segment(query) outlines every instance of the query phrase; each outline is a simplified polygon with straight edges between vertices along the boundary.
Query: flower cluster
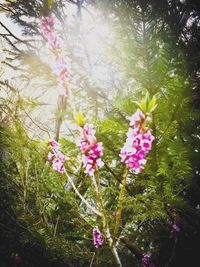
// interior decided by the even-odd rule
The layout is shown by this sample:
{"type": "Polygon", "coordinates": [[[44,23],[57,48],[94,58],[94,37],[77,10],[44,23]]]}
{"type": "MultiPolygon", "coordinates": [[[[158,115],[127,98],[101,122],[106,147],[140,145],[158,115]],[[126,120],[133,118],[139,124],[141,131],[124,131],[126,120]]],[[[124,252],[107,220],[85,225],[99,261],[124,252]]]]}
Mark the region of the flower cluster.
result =
{"type": "Polygon", "coordinates": [[[50,46],[54,51],[60,49],[60,46],[57,34],[56,33],[54,27],[55,23],[55,19],[52,17],[42,17],[40,21],[40,29],[43,35],[47,40],[50,46]]]}
{"type": "Polygon", "coordinates": [[[171,233],[175,234],[176,233],[180,232],[180,228],[175,222],[171,227],[171,233]]]}
{"type": "Polygon", "coordinates": [[[102,246],[104,241],[103,238],[103,237],[99,229],[97,228],[99,227],[95,227],[93,230],[93,240],[95,248],[97,248],[97,249],[101,246],[102,246]]]}
{"type": "Polygon", "coordinates": [[[155,267],[155,265],[154,264],[150,262],[151,253],[143,253],[142,256],[142,263],[143,267],[155,267]]]}
{"type": "Polygon", "coordinates": [[[129,119],[131,128],[129,128],[129,130],[127,134],[127,138],[123,148],[122,148],[120,153],[121,161],[122,162],[127,164],[130,170],[131,170],[136,174],[140,173],[144,168],[144,166],[146,163],[146,158],[145,160],[146,155],[151,149],[152,143],[154,139],[154,137],[151,133],[150,129],[144,126],[145,122],[149,120],[150,118],[144,115],[142,111],[138,109],[135,114],[132,115],[129,119]]]}
{"type": "Polygon", "coordinates": [[[52,69],[54,73],[57,77],[58,90],[60,95],[68,96],[68,79],[70,74],[69,71],[67,64],[64,58],[61,54],[61,46],[59,38],[56,33],[54,27],[55,23],[55,19],[52,17],[42,17],[40,21],[40,28],[41,32],[47,41],[50,46],[50,47],[56,56],[56,60],[54,66],[53,64],[52,69]]]}
{"type": "Polygon", "coordinates": [[[52,162],[53,169],[59,172],[60,173],[64,173],[65,169],[64,167],[64,163],[65,163],[67,159],[63,154],[60,149],[60,145],[54,140],[49,140],[49,142],[48,142],[51,148],[52,152],[49,152],[48,156],[48,160],[51,164],[52,162]]]}
{"type": "Polygon", "coordinates": [[[95,136],[95,132],[97,132],[93,129],[93,125],[87,124],[86,124],[82,127],[80,127],[81,135],[81,139],[77,144],[77,145],[81,150],[83,154],[82,159],[83,164],[85,168],[86,168],[85,173],[90,175],[91,176],[93,175],[96,167],[102,167],[103,165],[103,161],[102,163],[101,157],[103,154],[103,147],[102,143],[98,142],[95,136]]]}
{"type": "Polygon", "coordinates": [[[22,259],[20,255],[16,254],[15,257],[15,266],[21,266],[22,262],[22,259]]]}

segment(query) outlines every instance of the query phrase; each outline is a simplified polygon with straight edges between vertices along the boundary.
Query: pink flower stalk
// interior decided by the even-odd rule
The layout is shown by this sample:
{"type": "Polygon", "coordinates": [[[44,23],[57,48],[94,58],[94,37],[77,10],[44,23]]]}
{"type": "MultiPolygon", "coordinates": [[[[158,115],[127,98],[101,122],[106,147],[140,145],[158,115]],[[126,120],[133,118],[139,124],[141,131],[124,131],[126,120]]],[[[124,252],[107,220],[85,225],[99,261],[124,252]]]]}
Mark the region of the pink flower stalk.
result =
{"type": "Polygon", "coordinates": [[[142,266],[145,267],[155,267],[155,265],[154,264],[150,262],[151,253],[143,253],[142,256],[142,266]]]}
{"type": "Polygon", "coordinates": [[[62,174],[65,171],[64,164],[65,163],[67,159],[63,154],[60,149],[60,145],[54,140],[49,140],[49,142],[48,142],[51,148],[52,152],[49,152],[48,157],[48,161],[53,164],[52,165],[53,169],[57,171],[62,174]]]}
{"type": "Polygon", "coordinates": [[[97,228],[99,227],[95,227],[93,230],[93,242],[96,249],[97,247],[97,249],[103,245],[104,240],[102,235],[99,229],[97,228]]]}
{"type": "Polygon", "coordinates": [[[129,119],[131,128],[130,127],[127,134],[127,138],[123,148],[122,148],[120,153],[121,161],[122,162],[128,165],[129,169],[132,170],[133,173],[137,174],[141,172],[144,168],[145,163],[146,165],[146,160],[145,158],[147,153],[151,150],[152,144],[154,137],[151,133],[150,129],[146,127],[144,127],[144,122],[150,118],[146,117],[141,110],[138,109],[129,119]]]}
{"type": "Polygon", "coordinates": [[[67,79],[68,79],[70,74],[69,71],[67,64],[65,60],[61,54],[61,47],[59,38],[56,33],[54,27],[55,23],[55,19],[52,17],[42,17],[40,21],[40,28],[41,32],[49,44],[51,48],[56,56],[56,60],[54,66],[52,66],[53,71],[57,77],[57,81],[59,85],[58,87],[60,95],[62,95],[67,96],[68,92],[68,88],[67,79]]]}
{"type": "Polygon", "coordinates": [[[95,136],[95,132],[97,132],[93,129],[93,125],[87,124],[86,124],[82,127],[80,127],[81,135],[81,139],[77,144],[77,145],[83,153],[82,160],[84,167],[86,168],[85,173],[90,175],[91,177],[94,173],[96,167],[101,167],[104,165],[101,159],[101,156],[103,156],[103,147],[102,143],[98,142],[95,136]]]}

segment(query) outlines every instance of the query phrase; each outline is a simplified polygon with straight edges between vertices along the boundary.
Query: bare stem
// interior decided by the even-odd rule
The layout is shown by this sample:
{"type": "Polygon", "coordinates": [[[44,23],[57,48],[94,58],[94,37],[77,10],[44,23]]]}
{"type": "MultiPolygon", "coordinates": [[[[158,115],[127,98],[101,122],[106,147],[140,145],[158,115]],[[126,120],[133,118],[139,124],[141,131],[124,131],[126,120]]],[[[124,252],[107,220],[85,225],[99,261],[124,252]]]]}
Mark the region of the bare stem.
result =
{"type": "Polygon", "coordinates": [[[96,215],[101,216],[102,216],[102,213],[98,210],[91,206],[85,198],[80,194],[78,190],[74,184],[72,179],[71,178],[67,173],[65,169],[65,172],[64,172],[75,192],[78,196],[85,204],[89,209],[93,211],[96,215]]]}
{"type": "Polygon", "coordinates": [[[54,238],[56,235],[58,224],[60,217],[59,215],[58,215],[55,226],[54,231],[54,238]]]}
{"type": "Polygon", "coordinates": [[[116,248],[116,244],[115,244],[111,235],[107,218],[105,210],[102,199],[100,194],[99,183],[99,182],[98,169],[96,173],[96,179],[95,176],[91,176],[94,187],[96,195],[97,202],[100,210],[102,214],[102,220],[103,228],[104,232],[109,244],[109,246],[112,252],[116,263],[118,267],[122,267],[122,265],[116,248]]]}
{"type": "Polygon", "coordinates": [[[115,223],[114,236],[115,240],[117,237],[120,225],[120,221],[123,207],[124,196],[126,184],[127,179],[128,175],[128,168],[126,168],[123,178],[122,183],[120,185],[120,190],[118,203],[118,207],[116,217],[115,223]]]}

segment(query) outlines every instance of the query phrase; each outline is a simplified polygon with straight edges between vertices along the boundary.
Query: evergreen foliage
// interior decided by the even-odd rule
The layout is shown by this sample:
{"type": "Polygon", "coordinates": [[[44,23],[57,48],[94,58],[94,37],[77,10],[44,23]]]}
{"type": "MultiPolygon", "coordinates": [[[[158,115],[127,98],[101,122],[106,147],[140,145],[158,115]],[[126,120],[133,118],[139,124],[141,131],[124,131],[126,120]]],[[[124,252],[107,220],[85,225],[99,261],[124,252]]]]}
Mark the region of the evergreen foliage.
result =
{"type": "MultiPolygon", "coordinates": [[[[200,191],[199,186],[199,57],[199,6],[194,0],[184,3],[175,0],[167,1],[145,0],[125,1],[88,1],[87,9],[91,6],[100,10],[111,26],[115,35],[115,45],[109,49],[109,60],[116,62],[123,71],[123,78],[120,85],[110,89],[114,99],[109,98],[110,92],[104,91],[105,87],[97,85],[90,80],[91,71],[84,73],[76,66],[82,66],[84,60],[76,55],[74,40],[63,37],[68,45],[74,65],[72,72],[76,74],[74,89],[75,106],[81,105],[84,113],[90,110],[90,116],[86,116],[90,122],[95,122],[97,140],[104,143],[104,166],[99,172],[101,193],[106,215],[110,226],[111,234],[115,233],[115,215],[118,205],[119,189],[122,183],[125,167],[120,161],[119,153],[125,141],[129,125],[127,117],[135,112],[141,99],[148,95],[151,99],[155,97],[157,106],[152,112],[151,128],[155,138],[152,150],[148,155],[144,171],[137,175],[128,172],[125,188],[124,201],[119,230],[120,235],[118,249],[123,266],[141,266],[141,253],[151,252],[153,261],[156,266],[194,266],[198,256],[197,249],[200,243],[199,214],[200,191]],[[175,233],[171,230],[175,223],[181,229],[175,233]],[[79,87],[85,89],[79,92],[79,87]]],[[[96,226],[102,227],[101,219],[91,213],[87,207],[76,195],[63,174],[55,172],[47,161],[49,149],[46,141],[32,136],[25,126],[26,117],[38,108],[40,102],[35,99],[21,97],[15,93],[10,93],[11,89],[5,81],[0,85],[9,92],[9,99],[1,98],[1,133],[0,142],[1,146],[0,207],[0,230],[2,266],[12,266],[16,252],[22,257],[24,266],[114,266],[114,259],[110,254],[108,242],[96,252],[92,242],[92,228],[96,226]]],[[[11,18],[21,26],[26,36],[37,37],[39,33],[37,19],[42,15],[51,12],[62,22],[65,17],[63,13],[64,1],[12,1],[1,6],[12,10],[11,18]],[[29,22],[22,20],[25,16],[34,20],[29,22]]],[[[63,153],[70,158],[65,168],[83,197],[93,205],[97,202],[95,192],[89,177],[85,175],[80,160],[81,154],[75,143],[79,133],[72,128],[65,132],[59,140],[63,153]]],[[[17,51],[21,64],[27,64],[26,75],[30,73],[33,80],[37,76],[44,81],[43,86],[53,86],[56,81],[49,67],[38,58],[36,49],[32,47],[24,51],[17,51]],[[41,69],[35,69],[37,65],[41,65],[41,69]],[[35,61],[30,63],[29,56],[35,61]]],[[[73,117],[72,108],[68,107],[64,117],[71,121],[73,117]]],[[[78,25],[71,25],[68,30],[68,34],[76,29],[78,25]]]]}

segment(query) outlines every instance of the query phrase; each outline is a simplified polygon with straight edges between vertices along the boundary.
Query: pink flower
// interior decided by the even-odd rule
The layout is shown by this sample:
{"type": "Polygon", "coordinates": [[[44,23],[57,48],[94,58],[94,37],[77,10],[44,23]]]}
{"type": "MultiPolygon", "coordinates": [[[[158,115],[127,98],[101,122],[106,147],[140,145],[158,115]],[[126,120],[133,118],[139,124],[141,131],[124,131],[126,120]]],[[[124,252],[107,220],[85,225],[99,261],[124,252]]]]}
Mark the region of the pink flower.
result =
{"type": "Polygon", "coordinates": [[[144,123],[147,118],[145,116],[142,112],[142,111],[138,109],[135,114],[133,114],[130,118],[130,126],[134,127],[129,129],[127,134],[127,138],[123,148],[122,148],[120,153],[121,161],[122,162],[128,165],[129,169],[130,169],[136,174],[140,173],[144,168],[144,166],[146,163],[146,158],[145,160],[146,155],[151,149],[154,138],[152,134],[151,135],[151,130],[145,127],[144,129],[143,125],[144,123]]]}
{"type": "Polygon", "coordinates": [[[15,262],[16,266],[21,266],[22,262],[22,259],[20,255],[16,254],[15,257],[15,262]]]}
{"type": "Polygon", "coordinates": [[[97,228],[99,227],[95,227],[93,230],[93,242],[96,249],[97,247],[97,249],[101,246],[102,246],[104,241],[103,238],[103,237],[99,229],[97,228]]]}
{"type": "Polygon", "coordinates": [[[52,17],[41,17],[40,22],[40,28],[41,32],[45,35],[54,30],[55,19],[52,17]]]}
{"type": "Polygon", "coordinates": [[[50,139],[48,142],[51,147],[56,149],[60,149],[60,146],[58,142],[53,139],[50,139]]]}
{"type": "Polygon", "coordinates": [[[49,142],[48,142],[51,148],[52,152],[49,152],[48,157],[48,161],[53,164],[52,165],[53,169],[59,172],[60,173],[64,173],[65,170],[64,165],[65,161],[66,163],[67,157],[64,156],[60,149],[60,145],[54,140],[49,140],[49,142]]]}
{"type": "Polygon", "coordinates": [[[114,211],[113,214],[114,217],[116,217],[118,213],[117,211],[114,211]]]}
{"type": "Polygon", "coordinates": [[[153,263],[152,264],[150,260],[151,254],[152,253],[143,253],[142,256],[142,266],[145,267],[155,267],[155,265],[153,263]]]}
{"type": "Polygon", "coordinates": [[[52,17],[42,17],[40,21],[40,29],[43,35],[47,40],[53,50],[61,49],[60,48],[60,47],[57,35],[56,35],[54,27],[55,23],[55,19],[52,17]]]}
{"type": "Polygon", "coordinates": [[[58,79],[58,81],[63,80],[66,78],[68,78],[70,74],[69,73],[69,69],[66,62],[63,57],[60,57],[56,60],[55,65],[54,67],[53,65],[53,71],[57,77],[58,79]]]}
{"type": "Polygon", "coordinates": [[[171,233],[175,233],[173,234],[180,232],[180,228],[175,222],[172,226],[171,233]]]}
{"type": "Polygon", "coordinates": [[[57,158],[58,159],[54,159],[52,163],[52,165],[53,169],[57,171],[62,174],[63,174],[65,169],[63,164],[64,162],[57,158]]]}
{"type": "Polygon", "coordinates": [[[140,109],[136,109],[138,110],[130,117],[129,116],[130,124],[128,124],[132,127],[136,128],[137,127],[143,123],[145,119],[145,115],[143,113],[140,109]]]}
{"type": "Polygon", "coordinates": [[[90,175],[91,177],[94,173],[96,167],[101,167],[104,165],[101,159],[101,156],[103,156],[103,144],[99,142],[97,142],[95,135],[95,130],[93,129],[93,125],[87,124],[85,124],[83,128],[81,127],[79,128],[81,133],[81,139],[77,144],[78,148],[79,147],[83,154],[82,159],[83,164],[85,168],[85,173],[90,175]]]}

